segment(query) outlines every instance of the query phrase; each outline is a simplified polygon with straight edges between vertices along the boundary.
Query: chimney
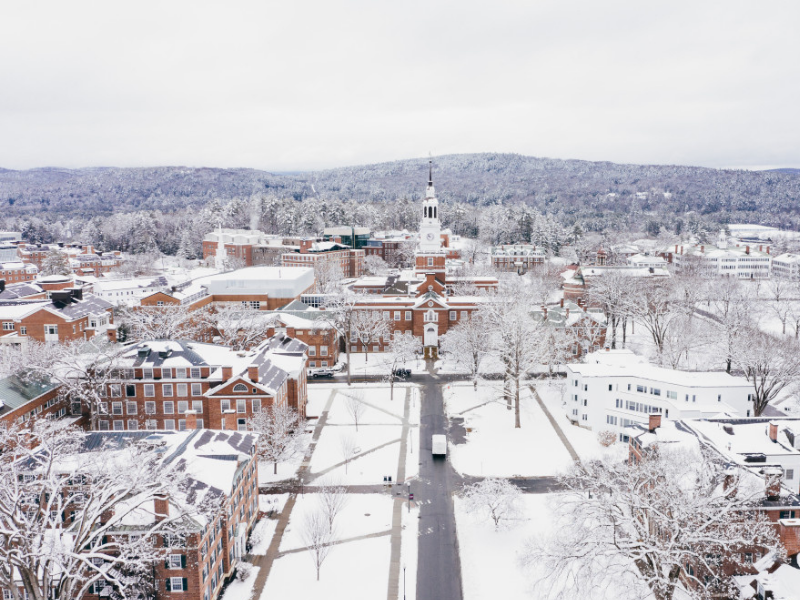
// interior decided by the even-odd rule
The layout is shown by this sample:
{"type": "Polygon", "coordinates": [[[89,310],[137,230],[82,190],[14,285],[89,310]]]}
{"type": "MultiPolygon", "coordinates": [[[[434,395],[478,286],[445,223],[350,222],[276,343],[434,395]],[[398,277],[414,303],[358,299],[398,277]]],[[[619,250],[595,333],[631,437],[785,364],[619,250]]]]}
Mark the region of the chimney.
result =
{"type": "Polygon", "coordinates": [[[678,244],[675,244],[675,254],[678,254],[678,244]]]}
{"type": "Polygon", "coordinates": [[[221,367],[222,373],[222,381],[226,381],[230,380],[233,376],[233,370],[232,366],[223,366],[221,367]]]}
{"type": "Polygon", "coordinates": [[[763,245],[759,245],[759,251],[762,252],[763,252],[763,245]]]}
{"type": "Polygon", "coordinates": [[[193,410],[187,410],[185,413],[185,420],[186,430],[190,431],[198,429],[197,411],[193,410]]]}
{"type": "Polygon", "coordinates": [[[778,423],[774,421],[770,421],[768,425],[768,436],[772,442],[777,442],[778,432],[778,423]]]}
{"type": "Polygon", "coordinates": [[[169,500],[167,496],[160,495],[155,497],[154,498],[154,508],[155,518],[157,522],[161,522],[169,516],[169,500]]]}
{"type": "Polygon", "coordinates": [[[775,501],[779,499],[783,475],[783,469],[777,466],[775,467],[768,467],[762,470],[765,477],[765,493],[767,500],[775,501]]]}
{"type": "Polygon", "coordinates": [[[560,301],[560,307],[563,308],[564,306],[564,298],[562,297],[560,301]]]}
{"type": "Polygon", "coordinates": [[[704,253],[704,245],[701,245],[700,248],[700,252],[703,253],[704,253]]]}
{"type": "Polygon", "coordinates": [[[251,365],[247,367],[247,375],[249,380],[255,383],[258,382],[259,377],[258,374],[258,365],[251,365]]]}
{"type": "Polygon", "coordinates": [[[566,307],[565,312],[565,318],[569,319],[570,309],[569,307],[568,307],[566,307]]]}
{"type": "Polygon", "coordinates": [[[747,246],[746,247],[746,255],[749,255],[750,253],[750,249],[749,245],[747,246]]]}
{"type": "Polygon", "coordinates": [[[543,320],[547,320],[548,310],[546,306],[542,306],[541,308],[543,315],[543,320]]]}
{"type": "Polygon", "coordinates": [[[770,246],[767,246],[766,251],[766,252],[769,256],[770,252],[770,248],[771,250],[770,246]]]}
{"type": "Polygon", "coordinates": [[[303,254],[307,254],[311,248],[313,243],[311,240],[304,239],[300,241],[300,253],[303,254]]]}
{"type": "Polygon", "coordinates": [[[661,414],[649,414],[649,424],[648,428],[650,433],[654,433],[656,429],[661,426],[661,414]]]}

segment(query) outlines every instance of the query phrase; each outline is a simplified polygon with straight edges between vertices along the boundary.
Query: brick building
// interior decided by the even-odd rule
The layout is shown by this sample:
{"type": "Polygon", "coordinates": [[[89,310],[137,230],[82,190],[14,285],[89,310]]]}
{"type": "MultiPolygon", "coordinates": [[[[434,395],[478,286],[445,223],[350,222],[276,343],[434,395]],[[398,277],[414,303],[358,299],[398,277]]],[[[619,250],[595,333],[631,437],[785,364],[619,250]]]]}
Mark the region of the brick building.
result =
{"type": "Polygon", "coordinates": [[[258,250],[259,248],[282,247],[282,240],[276,236],[270,236],[258,230],[232,229],[219,229],[207,234],[203,240],[203,261],[214,261],[219,254],[219,244],[221,240],[224,248],[222,254],[225,258],[241,260],[241,266],[252,266],[260,264],[274,264],[270,262],[264,262],[265,253],[258,250]]]}
{"type": "Polygon", "coordinates": [[[566,302],[562,299],[559,306],[543,306],[531,312],[534,318],[542,321],[555,331],[563,332],[563,341],[567,346],[567,355],[572,357],[572,361],[579,360],[587,354],[602,349],[605,344],[607,322],[605,314],[599,309],[586,309],[578,303],[566,302]]]}
{"type": "Polygon", "coordinates": [[[561,275],[565,300],[570,300],[576,302],[580,301],[585,302],[588,298],[588,292],[592,285],[592,281],[609,273],[617,273],[629,277],[647,278],[670,277],[670,272],[665,268],[655,268],[651,267],[595,265],[586,266],[570,265],[561,275]]]}
{"type": "Polygon", "coordinates": [[[285,267],[310,267],[316,269],[329,265],[338,267],[345,278],[359,278],[364,272],[365,251],[361,249],[353,249],[338,242],[318,242],[308,239],[303,239],[295,251],[281,254],[281,265],[285,267]]]}
{"type": "Polygon", "coordinates": [[[67,255],[72,272],[77,275],[100,275],[111,271],[122,264],[122,257],[119,251],[102,252],[95,249],[93,245],[73,244],[33,244],[19,243],[16,248],[20,260],[25,263],[35,265],[38,269],[42,268],[43,263],[52,252],[62,252],[67,255]]]}
{"type": "MultiPolygon", "coordinates": [[[[154,600],[215,600],[220,597],[224,584],[233,574],[246,553],[246,540],[258,517],[258,462],[256,456],[257,435],[197,429],[183,432],[168,431],[94,432],[83,434],[79,448],[81,454],[100,452],[114,460],[113,454],[125,452],[128,447],[144,448],[153,452],[157,460],[167,464],[180,460],[187,477],[188,491],[173,496],[144,501],[136,506],[136,516],[105,514],[98,521],[108,528],[102,542],[112,544],[121,539],[127,542],[132,536],[153,535],[155,546],[163,550],[163,557],[156,560],[148,574],[151,579],[154,600]],[[151,533],[158,523],[173,514],[176,518],[165,532],[151,533]],[[199,508],[206,499],[219,503],[218,510],[204,511],[199,508]]],[[[84,600],[99,600],[110,596],[111,584],[101,579],[90,586],[84,600]]],[[[65,456],[66,465],[56,464],[55,468],[69,473],[72,480],[83,482],[72,470],[74,466],[69,456],[65,456]]],[[[66,527],[76,518],[65,510],[62,517],[66,527]]],[[[27,597],[20,580],[16,586],[20,598],[27,597]]],[[[3,589],[3,598],[12,598],[11,590],[3,589]]],[[[23,465],[20,472],[35,478],[36,473],[25,473],[23,465]]]]}
{"type": "Polygon", "coordinates": [[[0,279],[7,284],[32,281],[37,277],[39,270],[35,264],[29,264],[18,261],[6,262],[0,263],[0,279]]]}
{"type": "Polygon", "coordinates": [[[289,405],[304,417],[307,398],[306,379],[306,345],[283,334],[277,334],[249,352],[236,352],[226,347],[196,342],[170,341],[147,341],[131,346],[120,362],[118,382],[108,385],[108,405],[104,408],[108,417],[99,419],[100,430],[184,430],[190,427],[189,411],[195,411],[193,417],[197,427],[225,430],[245,430],[248,418],[272,405],[289,405]]]}
{"type": "Polygon", "coordinates": [[[338,363],[340,352],[340,339],[338,333],[331,323],[320,317],[324,317],[324,311],[305,311],[305,314],[292,314],[285,312],[279,312],[274,315],[274,326],[267,331],[269,336],[282,333],[307,345],[308,369],[332,367],[338,363]]]}
{"type": "Polygon", "coordinates": [[[41,342],[68,342],[105,334],[111,341],[116,341],[116,329],[113,323],[113,305],[90,294],[84,295],[82,288],[71,288],[49,292],[49,299],[29,300],[0,300],[0,321],[2,328],[0,343],[23,344],[29,339],[41,342]]]}
{"type": "Polygon", "coordinates": [[[48,378],[35,375],[27,375],[21,373],[0,379],[0,427],[9,426],[14,423],[21,424],[29,423],[38,418],[57,418],[67,415],[67,404],[59,398],[59,386],[48,378]]]}

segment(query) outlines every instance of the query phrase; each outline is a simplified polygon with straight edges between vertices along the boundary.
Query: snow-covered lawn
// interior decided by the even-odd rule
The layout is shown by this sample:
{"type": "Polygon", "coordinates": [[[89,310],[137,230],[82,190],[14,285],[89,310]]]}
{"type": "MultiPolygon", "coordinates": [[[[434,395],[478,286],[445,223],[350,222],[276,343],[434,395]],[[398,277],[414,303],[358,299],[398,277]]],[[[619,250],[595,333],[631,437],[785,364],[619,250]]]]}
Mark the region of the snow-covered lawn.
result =
{"type": "Polygon", "coordinates": [[[277,526],[277,520],[290,494],[276,494],[274,495],[259,495],[259,510],[264,513],[272,512],[274,517],[265,516],[258,520],[251,533],[249,540],[252,545],[250,550],[250,554],[257,555],[264,555],[266,554],[277,526]]]}
{"type": "Polygon", "coordinates": [[[572,462],[569,454],[526,386],[523,391],[521,402],[521,429],[514,429],[514,410],[508,410],[505,404],[497,401],[499,394],[497,387],[488,383],[480,384],[476,392],[471,384],[458,382],[447,385],[443,391],[447,412],[450,417],[463,417],[467,432],[467,444],[450,444],[449,450],[454,468],[461,473],[472,475],[515,476],[533,476],[554,475],[566,469],[572,462]]]}
{"type": "Polygon", "coordinates": [[[518,600],[531,598],[535,600],[537,596],[532,594],[529,575],[517,564],[526,539],[548,532],[551,523],[550,494],[531,494],[521,497],[522,508],[525,518],[512,528],[496,531],[490,519],[477,520],[472,512],[468,510],[463,499],[454,497],[464,600],[494,600],[498,598],[518,600]]]}
{"type": "MultiPolygon", "coordinates": [[[[388,376],[390,371],[389,359],[387,353],[374,353],[370,352],[369,354],[363,353],[350,353],[351,376],[378,375],[388,376]]],[[[419,373],[424,372],[426,368],[425,361],[421,359],[412,360],[401,366],[412,370],[412,373],[419,373]]],[[[337,377],[346,377],[346,364],[337,377]]],[[[342,362],[346,363],[346,357],[342,356],[342,362]]]]}
{"type": "MultiPolygon", "coordinates": [[[[315,494],[307,494],[298,498],[280,548],[281,552],[289,552],[276,560],[261,597],[264,600],[275,598],[291,598],[295,600],[316,600],[323,598],[350,600],[371,600],[385,596],[388,582],[391,542],[390,535],[354,540],[349,539],[391,530],[393,499],[384,495],[348,495],[347,502],[335,522],[335,539],[349,541],[333,546],[321,567],[320,582],[316,581],[315,567],[311,555],[304,548],[302,533],[305,515],[319,508],[319,500],[315,494]]],[[[415,572],[410,576],[415,581],[415,572]]]]}
{"type": "Polygon", "coordinates": [[[260,568],[253,567],[248,577],[243,582],[236,579],[230,582],[220,600],[248,600],[252,597],[254,585],[260,568]]]}
{"type": "Polygon", "coordinates": [[[323,476],[308,485],[323,485],[327,479],[345,485],[372,484],[383,483],[383,476],[391,476],[396,481],[400,444],[399,439],[402,429],[399,424],[394,426],[388,425],[360,425],[357,432],[354,426],[324,426],[311,461],[310,470],[312,475],[331,469],[323,476]],[[341,440],[351,436],[356,446],[356,455],[345,464],[345,458],[342,451],[341,440]]]}

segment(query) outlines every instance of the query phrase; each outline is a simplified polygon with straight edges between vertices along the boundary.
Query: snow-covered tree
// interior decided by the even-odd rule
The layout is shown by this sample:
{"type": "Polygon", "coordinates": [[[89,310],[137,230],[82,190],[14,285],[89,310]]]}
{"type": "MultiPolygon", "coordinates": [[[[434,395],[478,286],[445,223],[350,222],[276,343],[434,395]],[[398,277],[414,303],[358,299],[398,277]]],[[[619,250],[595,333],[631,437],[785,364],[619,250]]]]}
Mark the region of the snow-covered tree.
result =
{"type": "Polygon", "coordinates": [[[763,512],[753,510],[763,496],[763,485],[750,485],[750,480],[743,477],[732,486],[723,486],[724,465],[693,451],[660,447],[637,462],[621,463],[610,460],[578,463],[560,481],[563,492],[559,494],[555,525],[550,536],[529,541],[525,549],[523,562],[529,568],[544,573],[537,581],[537,588],[549,598],[586,598],[602,596],[641,598],[649,591],[658,600],[672,600],[683,584],[689,598],[704,599],[733,590],[729,567],[744,569],[744,550],[779,551],[780,546],[775,529],[763,512]]]}
{"type": "Polygon", "coordinates": [[[72,273],[69,256],[64,252],[60,250],[51,250],[43,261],[42,264],[41,275],[71,275],[72,273]]]}
{"type": "Polygon", "coordinates": [[[362,309],[354,311],[351,321],[351,335],[361,342],[365,352],[365,361],[368,361],[369,349],[371,344],[377,343],[382,339],[387,339],[390,334],[388,322],[381,310],[362,309]]]}
{"type": "Polygon", "coordinates": [[[347,290],[340,289],[335,293],[328,296],[324,306],[324,311],[323,320],[331,325],[336,331],[341,336],[345,339],[345,350],[347,361],[347,384],[351,386],[351,367],[350,354],[355,333],[353,326],[353,320],[358,311],[356,305],[359,299],[359,296],[347,290]]]}
{"type": "Polygon", "coordinates": [[[192,311],[185,305],[165,305],[160,307],[154,306],[146,306],[123,309],[119,316],[119,324],[127,327],[130,336],[135,340],[176,339],[188,339],[198,341],[206,341],[207,329],[204,315],[199,311],[192,311]]]}
{"type": "Polygon", "coordinates": [[[327,516],[319,509],[307,513],[304,519],[301,532],[301,536],[311,557],[315,567],[316,578],[319,582],[321,567],[330,552],[333,533],[329,527],[327,516]]]}
{"type": "Polygon", "coordinates": [[[187,490],[187,476],[178,462],[166,464],[150,449],[134,444],[91,450],[84,446],[85,434],[60,421],[40,420],[23,430],[14,425],[0,431],[0,587],[11,591],[14,599],[18,585],[22,586],[28,598],[39,600],[49,599],[78,600],[88,593],[92,585],[101,581],[113,587],[115,596],[125,599],[139,598],[156,561],[162,560],[167,549],[157,542],[157,534],[176,533],[186,517],[199,517],[198,511],[188,508],[179,500],[187,490]],[[156,518],[154,501],[169,497],[172,506],[169,514],[156,518]],[[137,536],[116,535],[132,518],[137,520],[137,536]]]}
{"type": "Polygon", "coordinates": [[[314,273],[316,285],[316,291],[319,293],[328,294],[337,292],[344,278],[344,274],[338,262],[326,261],[316,262],[314,268],[314,273]]]}
{"type": "Polygon", "coordinates": [[[497,478],[487,478],[479,482],[466,486],[464,491],[464,495],[468,508],[471,513],[487,517],[493,521],[496,531],[502,526],[506,526],[521,518],[522,513],[520,504],[522,493],[518,487],[505,479],[497,478]]]}
{"type": "Polygon", "coordinates": [[[668,329],[679,316],[686,313],[686,307],[681,298],[677,298],[675,287],[668,277],[643,277],[641,278],[631,278],[626,286],[625,311],[649,332],[655,347],[659,363],[662,361],[665,341],[668,329]]]}
{"type": "Polygon", "coordinates": [[[410,332],[395,332],[386,347],[384,356],[385,360],[384,364],[387,371],[386,376],[390,386],[390,400],[393,400],[395,378],[394,374],[396,370],[402,368],[408,363],[415,361],[418,355],[422,350],[422,345],[421,340],[410,332]]]}
{"type": "Polygon", "coordinates": [[[753,297],[750,289],[737,279],[728,277],[715,279],[708,295],[707,303],[712,313],[708,321],[716,332],[716,341],[726,365],[726,371],[730,373],[735,349],[740,335],[751,327],[753,322],[753,297]]]}
{"type": "Polygon", "coordinates": [[[276,405],[278,406],[262,407],[261,412],[256,413],[248,419],[248,428],[259,435],[259,443],[257,449],[258,455],[261,460],[273,463],[273,472],[277,474],[278,463],[288,460],[294,456],[299,450],[301,437],[303,432],[302,422],[296,410],[286,405],[276,405]]]}
{"type": "Polygon", "coordinates": [[[274,324],[274,320],[261,311],[247,308],[236,304],[226,304],[213,307],[207,310],[198,311],[197,316],[198,321],[205,324],[211,335],[218,339],[219,344],[230,347],[234,350],[248,350],[257,345],[266,338],[269,330],[274,324]]]}
{"type": "Polygon", "coordinates": [[[490,337],[489,324],[485,321],[486,315],[480,311],[473,311],[467,318],[459,320],[457,324],[449,329],[447,333],[442,336],[440,343],[440,348],[443,355],[460,367],[467,370],[473,382],[473,387],[477,389],[480,368],[489,351],[490,337]]]}
{"type": "Polygon", "coordinates": [[[365,258],[364,266],[366,274],[375,276],[384,275],[388,272],[389,267],[385,260],[376,255],[370,255],[365,258]]]}
{"type": "Polygon", "coordinates": [[[800,378],[800,344],[793,338],[781,337],[777,338],[753,327],[744,331],[737,337],[733,352],[733,362],[753,386],[752,398],[755,416],[760,416],[766,408],[786,387],[796,383],[800,378]]]}

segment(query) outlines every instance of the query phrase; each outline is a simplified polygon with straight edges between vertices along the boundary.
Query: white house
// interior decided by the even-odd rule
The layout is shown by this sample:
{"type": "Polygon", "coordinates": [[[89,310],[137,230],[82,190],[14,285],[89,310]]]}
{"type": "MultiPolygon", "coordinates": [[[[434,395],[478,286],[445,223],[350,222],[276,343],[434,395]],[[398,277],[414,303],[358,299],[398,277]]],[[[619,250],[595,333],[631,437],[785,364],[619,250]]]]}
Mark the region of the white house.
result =
{"type": "Polygon", "coordinates": [[[772,267],[773,274],[777,277],[796,280],[800,278],[800,254],[785,253],[773,258],[772,267]]]}
{"type": "Polygon", "coordinates": [[[672,420],[720,417],[749,417],[754,413],[751,398],[752,386],[746,379],[721,372],[695,372],[679,371],[651,365],[627,350],[606,350],[588,354],[584,364],[570,364],[566,366],[568,390],[565,412],[570,421],[594,431],[610,430],[618,434],[620,441],[628,441],[629,432],[625,428],[635,424],[647,426],[650,414],[660,414],[663,418],[672,420]]]}
{"type": "Polygon", "coordinates": [[[662,256],[652,256],[644,254],[636,254],[627,258],[627,264],[633,266],[657,269],[656,268],[662,269],[667,267],[667,262],[662,256]]]}

